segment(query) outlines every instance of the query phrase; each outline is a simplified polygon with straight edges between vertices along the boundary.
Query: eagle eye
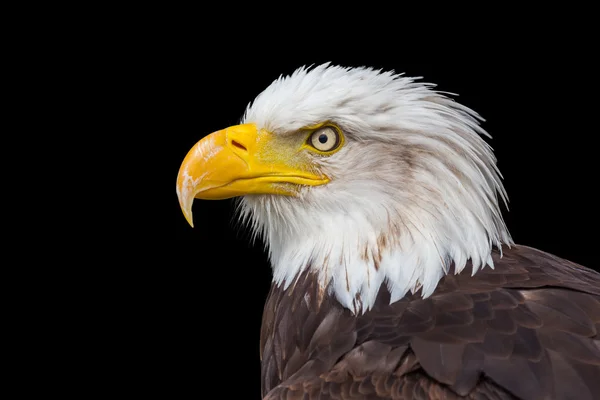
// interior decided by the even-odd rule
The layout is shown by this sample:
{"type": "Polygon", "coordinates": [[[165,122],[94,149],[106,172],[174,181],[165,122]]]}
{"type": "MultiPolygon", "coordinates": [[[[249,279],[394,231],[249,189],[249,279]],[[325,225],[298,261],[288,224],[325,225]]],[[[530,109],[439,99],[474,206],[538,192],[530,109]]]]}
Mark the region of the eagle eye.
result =
{"type": "Polygon", "coordinates": [[[336,129],[330,126],[326,126],[316,130],[310,135],[309,140],[309,144],[317,150],[323,152],[327,152],[331,151],[335,149],[341,144],[340,135],[336,129]]]}

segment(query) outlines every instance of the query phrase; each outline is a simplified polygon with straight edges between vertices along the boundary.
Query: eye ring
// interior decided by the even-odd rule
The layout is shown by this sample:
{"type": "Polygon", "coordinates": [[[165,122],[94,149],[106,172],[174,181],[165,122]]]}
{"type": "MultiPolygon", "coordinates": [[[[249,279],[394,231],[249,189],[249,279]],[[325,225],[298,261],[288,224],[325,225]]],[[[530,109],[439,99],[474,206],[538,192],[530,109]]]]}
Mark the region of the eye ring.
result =
{"type": "Polygon", "coordinates": [[[339,146],[341,141],[339,132],[331,126],[324,126],[314,131],[310,136],[308,141],[310,145],[320,152],[327,152],[331,151],[335,149],[339,146]]]}

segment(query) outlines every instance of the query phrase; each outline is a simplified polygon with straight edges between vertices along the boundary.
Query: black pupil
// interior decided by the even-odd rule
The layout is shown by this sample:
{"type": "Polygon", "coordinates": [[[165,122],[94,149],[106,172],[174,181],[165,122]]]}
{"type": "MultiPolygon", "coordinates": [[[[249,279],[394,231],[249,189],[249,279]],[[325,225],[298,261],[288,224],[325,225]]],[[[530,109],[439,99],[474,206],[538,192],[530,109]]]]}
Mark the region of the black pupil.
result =
{"type": "Polygon", "coordinates": [[[318,139],[321,144],[325,144],[328,140],[328,136],[324,134],[321,134],[318,138],[318,139]]]}

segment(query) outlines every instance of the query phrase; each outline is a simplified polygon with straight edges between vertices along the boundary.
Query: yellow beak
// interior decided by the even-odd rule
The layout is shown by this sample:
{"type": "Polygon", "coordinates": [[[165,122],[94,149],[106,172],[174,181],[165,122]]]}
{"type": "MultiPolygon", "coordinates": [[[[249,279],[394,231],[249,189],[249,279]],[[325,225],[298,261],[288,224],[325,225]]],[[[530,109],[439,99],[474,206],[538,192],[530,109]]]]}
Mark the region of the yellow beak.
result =
{"type": "Polygon", "coordinates": [[[250,194],[271,194],[292,196],[297,194],[301,185],[317,186],[327,183],[329,179],[317,171],[300,150],[304,142],[277,139],[273,134],[264,130],[258,130],[254,124],[244,124],[230,127],[207,136],[194,145],[185,158],[180,168],[177,179],[177,192],[180,206],[187,221],[193,228],[192,207],[194,198],[207,199],[223,199],[250,194]]]}

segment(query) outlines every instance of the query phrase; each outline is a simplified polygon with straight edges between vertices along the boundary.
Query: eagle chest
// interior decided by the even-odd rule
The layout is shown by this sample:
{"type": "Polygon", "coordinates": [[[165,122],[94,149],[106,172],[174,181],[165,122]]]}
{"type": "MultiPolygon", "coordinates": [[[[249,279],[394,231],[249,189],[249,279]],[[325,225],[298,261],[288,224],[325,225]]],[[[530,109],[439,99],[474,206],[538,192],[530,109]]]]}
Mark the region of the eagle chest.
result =
{"type": "MultiPolygon", "coordinates": [[[[372,309],[356,316],[344,308],[332,297],[319,293],[315,278],[304,276],[286,290],[274,284],[265,306],[261,336],[262,392],[268,398],[306,398],[335,399],[395,399],[474,398],[483,393],[490,397],[482,398],[513,399],[567,398],[573,391],[573,382],[580,384],[580,398],[593,399],[600,387],[600,342],[597,337],[600,326],[600,297],[565,289],[512,288],[507,279],[521,280],[513,270],[500,275],[497,268],[475,279],[468,274],[449,275],[444,278],[433,296],[423,299],[417,295],[409,295],[390,305],[389,294],[384,284],[372,309]],[[561,386],[562,377],[566,372],[579,378],[561,386]]],[[[536,285],[552,285],[554,277],[538,275],[536,285]]]]}

